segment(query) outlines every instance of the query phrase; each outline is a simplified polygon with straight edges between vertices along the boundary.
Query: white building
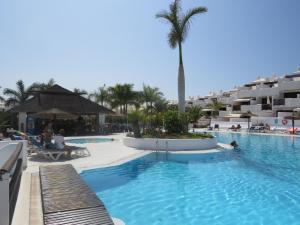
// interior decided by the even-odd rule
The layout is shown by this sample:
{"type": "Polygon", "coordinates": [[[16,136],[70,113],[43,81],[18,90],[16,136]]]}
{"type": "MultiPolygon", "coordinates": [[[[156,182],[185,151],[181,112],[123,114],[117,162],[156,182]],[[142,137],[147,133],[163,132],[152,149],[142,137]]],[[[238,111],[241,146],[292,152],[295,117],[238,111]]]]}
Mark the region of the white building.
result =
{"type": "Polygon", "coordinates": [[[222,102],[226,107],[224,110],[219,112],[219,120],[231,114],[240,114],[250,112],[260,118],[283,118],[286,116],[291,115],[294,109],[300,107],[300,69],[296,72],[279,78],[275,76],[268,78],[259,78],[256,80],[240,87],[236,87],[232,90],[226,92],[214,93],[210,93],[209,95],[202,97],[191,97],[186,102],[187,106],[196,105],[200,106],[204,108],[210,103],[214,101],[222,102]]]}

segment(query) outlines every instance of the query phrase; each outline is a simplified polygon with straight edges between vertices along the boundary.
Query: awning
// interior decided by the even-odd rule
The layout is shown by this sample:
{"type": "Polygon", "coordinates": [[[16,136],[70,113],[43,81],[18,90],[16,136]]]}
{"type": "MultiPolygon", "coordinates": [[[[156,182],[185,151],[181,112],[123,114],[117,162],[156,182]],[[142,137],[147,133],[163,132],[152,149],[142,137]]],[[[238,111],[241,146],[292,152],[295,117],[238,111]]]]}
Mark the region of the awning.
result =
{"type": "Polygon", "coordinates": [[[296,112],[300,112],[300,108],[296,108],[292,111],[296,112]]]}
{"type": "Polygon", "coordinates": [[[201,111],[206,112],[210,112],[214,110],[210,109],[204,109],[201,111]]]}
{"type": "Polygon", "coordinates": [[[225,118],[241,118],[242,116],[242,114],[229,114],[225,116],[223,117],[225,118]]]}
{"type": "Polygon", "coordinates": [[[250,99],[238,99],[234,100],[234,102],[250,102],[252,100],[250,99]]]}
{"type": "Polygon", "coordinates": [[[257,116],[257,115],[250,112],[246,112],[248,113],[233,114],[229,114],[223,117],[228,118],[248,118],[257,116]]]}

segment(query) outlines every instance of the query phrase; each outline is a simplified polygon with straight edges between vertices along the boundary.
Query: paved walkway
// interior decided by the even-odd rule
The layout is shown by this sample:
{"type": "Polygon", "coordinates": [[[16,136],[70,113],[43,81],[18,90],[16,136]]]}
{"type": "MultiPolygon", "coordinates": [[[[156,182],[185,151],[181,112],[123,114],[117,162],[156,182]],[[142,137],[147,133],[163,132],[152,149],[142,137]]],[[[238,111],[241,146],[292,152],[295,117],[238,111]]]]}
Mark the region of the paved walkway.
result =
{"type": "Polygon", "coordinates": [[[47,160],[42,157],[38,157],[34,154],[28,157],[28,167],[23,173],[19,195],[12,224],[13,225],[38,225],[43,223],[41,215],[42,215],[41,206],[39,202],[39,196],[35,196],[34,193],[37,193],[36,187],[40,186],[36,180],[37,174],[40,165],[51,165],[72,164],[78,172],[85,169],[92,168],[103,167],[111,165],[117,165],[149,153],[149,151],[138,150],[124,146],[122,142],[123,134],[115,134],[117,135],[103,136],[98,136],[96,137],[111,138],[115,140],[111,142],[94,143],[85,145],[92,155],[88,157],[80,157],[69,160],[63,159],[55,162],[47,160]]]}

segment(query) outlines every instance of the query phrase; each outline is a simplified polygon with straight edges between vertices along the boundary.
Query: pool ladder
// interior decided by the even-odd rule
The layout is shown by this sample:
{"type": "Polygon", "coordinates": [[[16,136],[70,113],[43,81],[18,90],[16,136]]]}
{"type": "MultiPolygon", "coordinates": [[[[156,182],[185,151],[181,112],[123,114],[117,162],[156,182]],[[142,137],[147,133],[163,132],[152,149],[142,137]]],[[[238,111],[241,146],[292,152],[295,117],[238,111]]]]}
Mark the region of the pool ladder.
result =
{"type": "MultiPolygon", "coordinates": [[[[168,141],[165,141],[165,160],[168,160],[168,153],[169,149],[168,145],[168,141]]],[[[159,146],[159,142],[160,141],[156,140],[156,147],[155,151],[156,155],[156,160],[158,158],[158,154],[160,151],[159,146]]]]}

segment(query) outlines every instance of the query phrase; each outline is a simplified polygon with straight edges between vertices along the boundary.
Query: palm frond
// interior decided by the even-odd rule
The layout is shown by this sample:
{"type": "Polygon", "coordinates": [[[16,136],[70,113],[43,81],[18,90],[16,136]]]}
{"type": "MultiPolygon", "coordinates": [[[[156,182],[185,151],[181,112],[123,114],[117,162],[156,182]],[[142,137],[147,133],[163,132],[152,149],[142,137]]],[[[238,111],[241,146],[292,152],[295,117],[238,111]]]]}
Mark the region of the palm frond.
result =
{"type": "Polygon", "coordinates": [[[183,17],[180,24],[182,32],[182,41],[184,41],[187,35],[188,31],[190,27],[191,22],[194,16],[197,15],[207,12],[207,8],[205,7],[195,7],[197,8],[190,9],[183,17]]]}
{"type": "Polygon", "coordinates": [[[21,98],[24,94],[25,92],[25,86],[23,81],[22,80],[18,80],[16,83],[17,88],[18,92],[20,95],[21,98]]]}
{"type": "Polygon", "coordinates": [[[18,97],[19,97],[19,93],[18,92],[14,90],[9,88],[5,88],[3,92],[4,95],[10,96],[13,97],[11,96],[18,97]]]}
{"type": "Polygon", "coordinates": [[[55,81],[53,78],[50,78],[47,84],[48,87],[50,87],[54,86],[56,82],[55,81]]]}
{"type": "Polygon", "coordinates": [[[173,49],[177,47],[178,41],[178,36],[175,29],[173,27],[168,35],[168,42],[171,48],[173,48],[173,49]]]}

